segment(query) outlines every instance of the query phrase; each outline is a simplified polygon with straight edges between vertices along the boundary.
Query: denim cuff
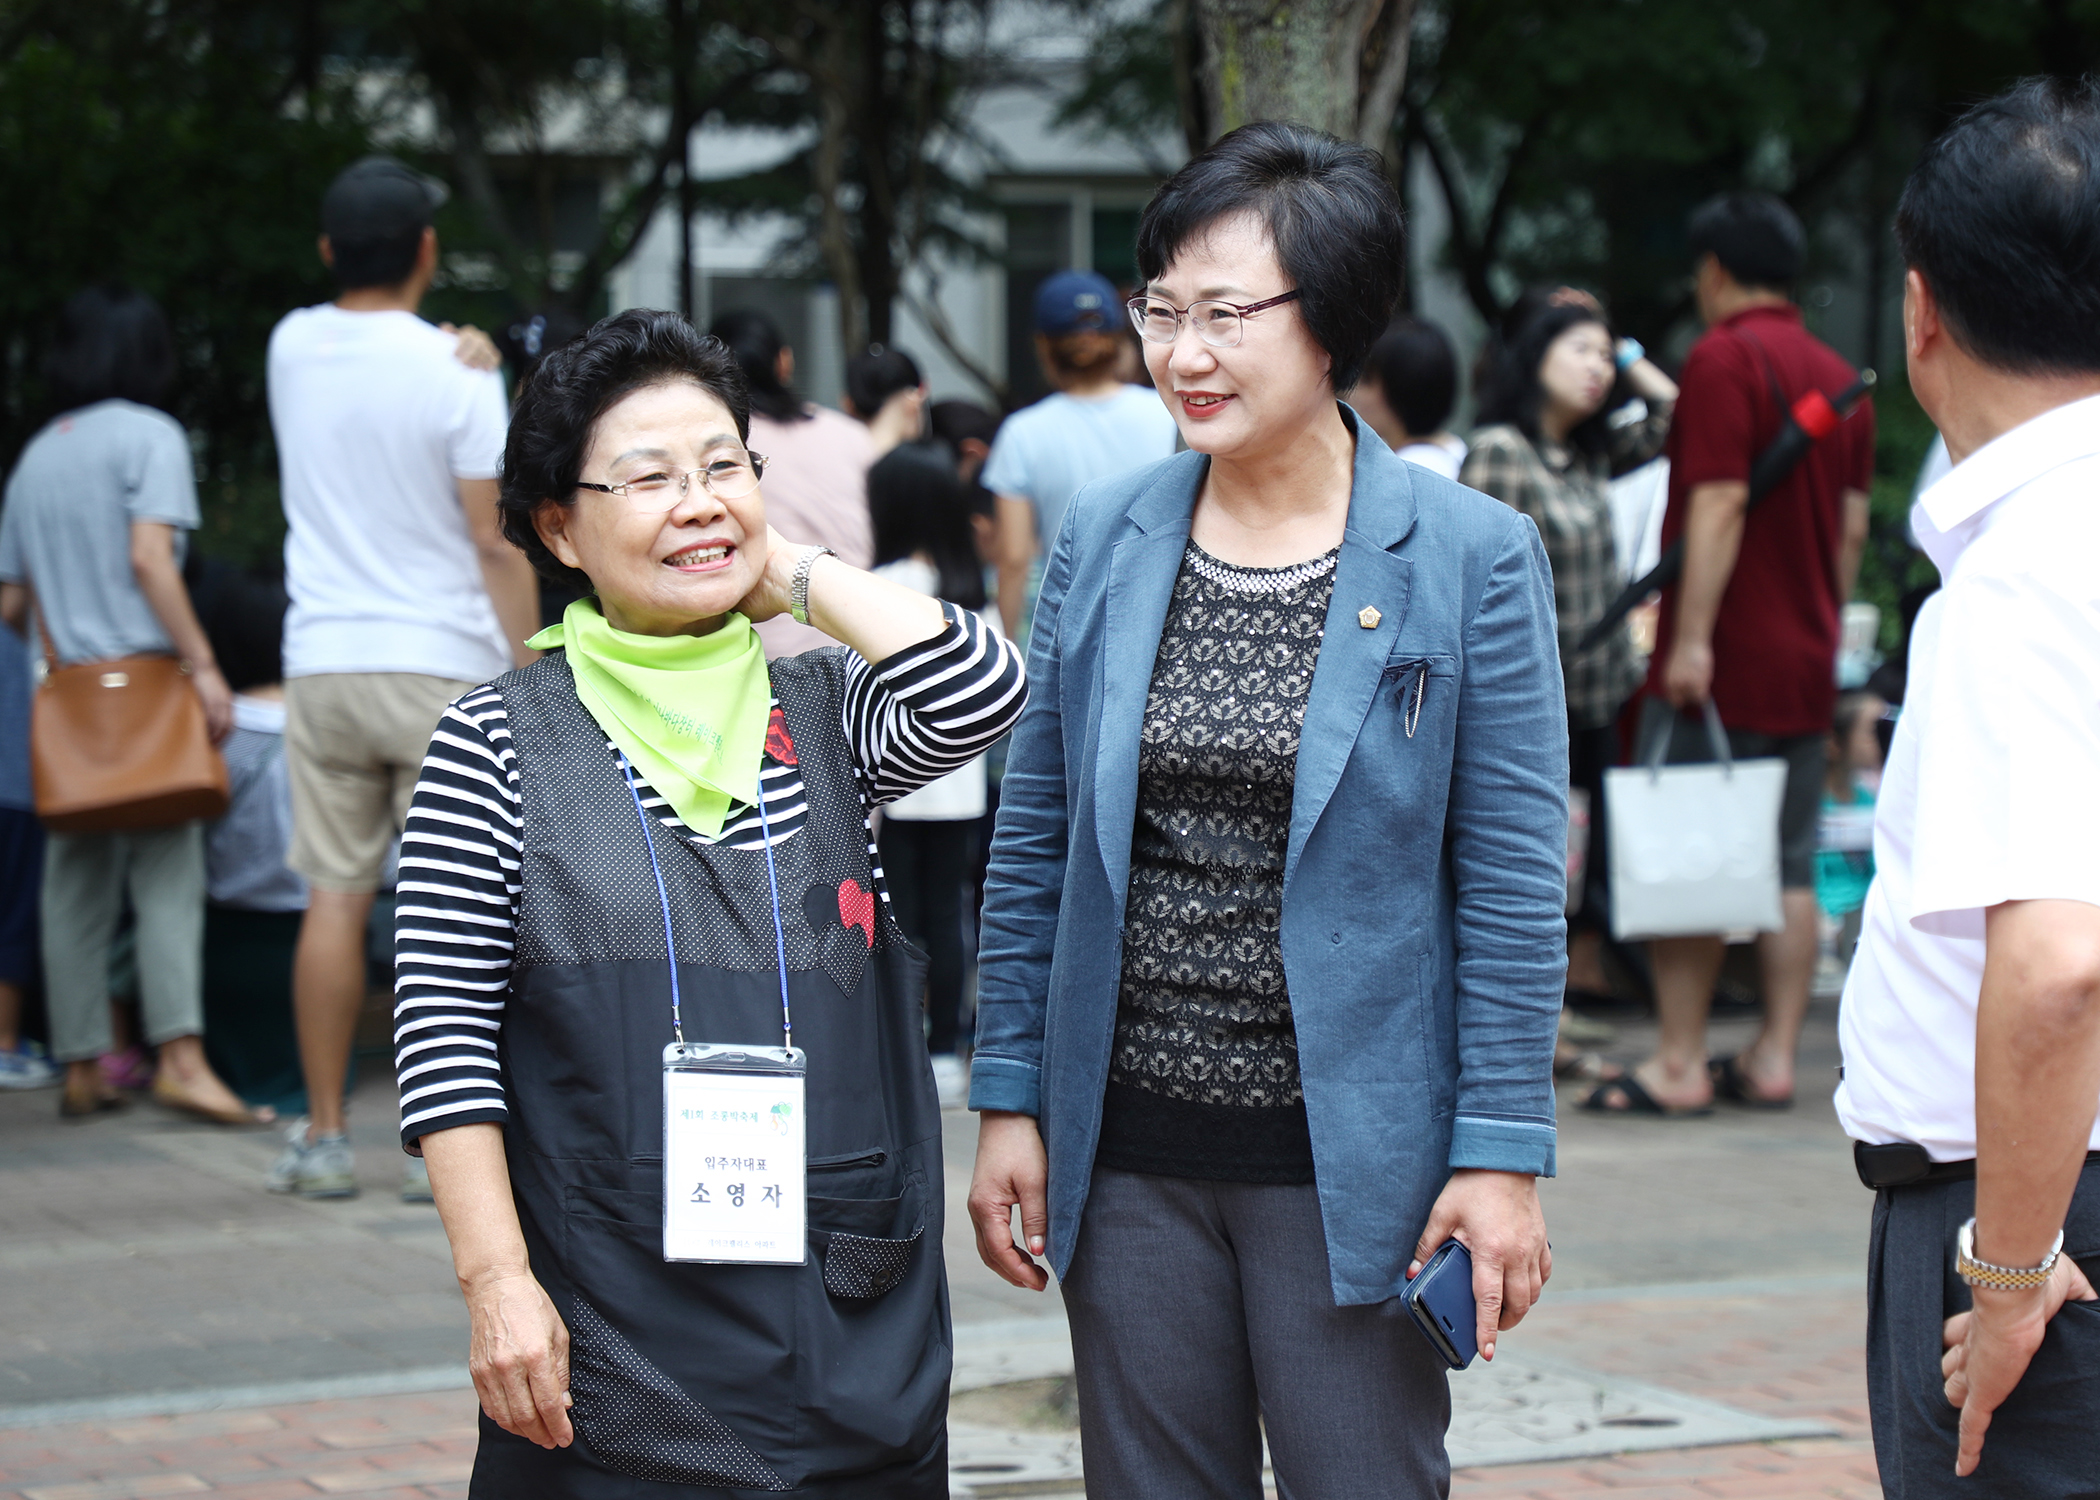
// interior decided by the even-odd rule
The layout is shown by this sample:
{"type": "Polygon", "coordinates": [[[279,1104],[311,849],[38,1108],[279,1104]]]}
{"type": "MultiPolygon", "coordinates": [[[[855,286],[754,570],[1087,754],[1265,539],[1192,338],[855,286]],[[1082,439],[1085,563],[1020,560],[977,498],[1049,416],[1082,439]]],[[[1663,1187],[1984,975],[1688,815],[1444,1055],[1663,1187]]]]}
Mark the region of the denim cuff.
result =
{"type": "Polygon", "coordinates": [[[1034,1116],[1040,1115],[1040,1067],[1033,1063],[980,1053],[972,1058],[969,1108],[974,1111],[1007,1111],[1034,1116]]]}
{"type": "Polygon", "coordinates": [[[1549,1177],[1556,1175],[1557,1130],[1553,1125],[1528,1123],[1488,1117],[1460,1115],[1454,1121],[1448,1164],[1450,1170],[1471,1169],[1497,1170],[1549,1177]]]}

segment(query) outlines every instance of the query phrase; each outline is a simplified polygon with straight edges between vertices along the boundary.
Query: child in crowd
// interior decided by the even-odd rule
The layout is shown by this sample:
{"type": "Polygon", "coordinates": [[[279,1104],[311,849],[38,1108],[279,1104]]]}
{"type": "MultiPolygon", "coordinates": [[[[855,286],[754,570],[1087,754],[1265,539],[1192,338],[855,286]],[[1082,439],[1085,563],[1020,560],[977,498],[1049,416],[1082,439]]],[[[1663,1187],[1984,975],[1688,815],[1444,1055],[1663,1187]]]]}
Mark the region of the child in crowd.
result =
{"type": "MultiPolygon", "coordinates": [[[[963,894],[974,868],[979,824],[987,805],[986,759],[981,755],[967,765],[884,808],[878,847],[895,914],[906,933],[928,954],[928,1045],[942,1108],[959,1107],[967,1094],[967,1072],[959,1053],[966,962],[963,925],[963,894]]],[[[868,493],[875,544],[875,574],[968,610],[984,612],[989,597],[972,527],[970,494],[944,447],[907,443],[894,449],[869,471],[868,493]]]]}
{"type": "Polygon", "coordinates": [[[1347,395],[1350,403],[1399,457],[1427,468],[1447,478],[1456,479],[1469,448],[1465,441],[1445,429],[1458,401],[1458,370],[1456,352],[1448,336],[1435,325],[1409,315],[1396,319],[1369,353],[1360,383],[1347,395]]]}
{"type": "Polygon", "coordinates": [[[1874,873],[1872,845],[1875,800],[1883,759],[1879,728],[1888,705],[1871,691],[1850,691],[1839,696],[1826,749],[1827,763],[1815,869],[1815,889],[1823,917],[1824,956],[1819,966],[1818,993],[1835,992],[1858,937],[1861,910],[1874,873]]]}
{"type": "Polygon", "coordinates": [[[291,985],[293,955],[308,898],[306,882],[286,865],[291,835],[290,782],[284,754],[285,715],[281,649],[287,595],[282,584],[207,562],[194,587],[202,620],[233,693],[235,729],[222,748],[231,786],[231,806],[207,829],[204,998],[208,1055],[224,1080],[263,1117],[303,1115],[307,1102],[294,1027],[291,985]]]}

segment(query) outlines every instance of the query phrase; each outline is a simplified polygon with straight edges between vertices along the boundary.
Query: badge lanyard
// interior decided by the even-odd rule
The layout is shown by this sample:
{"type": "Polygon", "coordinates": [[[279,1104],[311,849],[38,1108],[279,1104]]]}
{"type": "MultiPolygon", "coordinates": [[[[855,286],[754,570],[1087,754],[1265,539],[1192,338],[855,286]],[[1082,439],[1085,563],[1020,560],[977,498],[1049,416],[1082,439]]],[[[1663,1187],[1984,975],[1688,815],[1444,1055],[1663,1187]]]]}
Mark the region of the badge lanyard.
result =
{"type": "Polygon", "coordinates": [[[773,916],[784,1046],[772,1047],[686,1041],[684,1033],[673,920],[652,829],[624,756],[620,766],[640,823],[660,898],[669,961],[674,1040],[664,1048],[663,1257],[666,1261],[798,1265],[806,1262],[806,1055],[794,1047],[777,872],[762,778],[757,797],[773,916]]]}

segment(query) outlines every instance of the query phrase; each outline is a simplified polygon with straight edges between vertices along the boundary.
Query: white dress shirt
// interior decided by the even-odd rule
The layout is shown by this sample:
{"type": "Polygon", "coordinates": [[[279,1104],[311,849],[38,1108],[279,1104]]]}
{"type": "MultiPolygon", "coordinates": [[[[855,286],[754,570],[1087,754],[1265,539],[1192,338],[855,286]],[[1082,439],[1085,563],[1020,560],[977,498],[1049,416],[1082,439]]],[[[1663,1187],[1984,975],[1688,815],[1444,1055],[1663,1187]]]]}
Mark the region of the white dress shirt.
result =
{"type": "Polygon", "coordinates": [[[1845,1074],[1835,1102],[1848,1135],[1867,1142],[1914,1141],[1942,1162],[1975,1156],[1975,1023],[1985,956],[1984,912],[2013,900],[2068,899],[2100,905],[2100,396],[2058,407],[1993,440],[1922,493],[1911,515],[1916,537],[1941,572],[1944,587],[1922,609],[1913,633],[1905,698],[1878,798],[1874,842],[1876,873],[1840,1012],[1845,1074]]]}

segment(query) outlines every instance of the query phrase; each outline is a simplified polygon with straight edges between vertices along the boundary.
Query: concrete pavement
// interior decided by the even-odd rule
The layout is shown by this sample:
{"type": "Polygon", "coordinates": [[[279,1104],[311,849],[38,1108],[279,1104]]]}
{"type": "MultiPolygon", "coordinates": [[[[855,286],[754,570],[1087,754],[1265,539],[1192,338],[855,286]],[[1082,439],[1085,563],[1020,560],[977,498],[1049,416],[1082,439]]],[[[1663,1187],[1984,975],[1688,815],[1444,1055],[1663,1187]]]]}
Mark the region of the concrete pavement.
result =
{"type": "MultiPolygon", "coordinates": [[[[110,1500],[161,1495],[460,1495],[473,1441],[471,1394],[426,1386],[458,1375],[465,1327],[434,1212],[398,1202],[391,1091],[381,1078],[361,1089],[354,1118],[367,1194],[353,1203],[303,1203],[259,1191],[274,1138],[189,1124],[142,1105],[125,1116],[60,1126],[52,1093],[0,1097],[0,1497],[23,1500],[110,1500]]],[[[1673,1393],[1727,1414],[1825,1430],[1833,1436],[1464,1470],[1453,1489],[1463,1496],[1572,1496],[1627,1489],[1647,1500],[1681,1496],[1878,1495],[1865,1436],[1860,1338],[1868,1195],[1856,1184],[1827,1098],[1835,1080],[1834,1009],[1821,1004],[1812,1022],[1801,1107],[1783,1116],[1726,1109],[1706,1120],[1596,1119],[1564,1105],[1559,1179],[1544,1188],[1557,1270],[1545,1303],[1504,1345],[1511,1362],[1585,1376],[1603,1420],[1664,1424],[1658,1409],[1610,1405],[1629,1391],[1673,1393]]],[[[949,1115],[949,1243],[959,1347],[980,1383],[1037,1379],[1056,1389],[1058,1302],[1000,1284],[977,1264],[962,1211],[975,1120],[949,1115]]],[[[977,1493],[1070,1493],[1043,1469],[1001,1458],[974,1428],[977,1493]]],[[[1454,1380],[1461,1413],[1488,1411],[1510,1391],[1472,1370],[1454,1380]]],[[[1591,1444],[1676,1442],[1693,1428],[1631,1426],[1593,1431],[1591,1444]]],[[[1030,1432],[1001,1416],[1009,1444],[1066,1444],[1054,1411],[1030,1432]]],[[[1632,1058],[1646,1038],[1629,1027],[1612,1052],[1632,1058]]],[[[1716,1029],[1723,1050],[1748,1033],[1740,1023],[1716,1029]]],[[[1475,1439],[1454,1428],[1455,1453],[1475,1439]]]]}

